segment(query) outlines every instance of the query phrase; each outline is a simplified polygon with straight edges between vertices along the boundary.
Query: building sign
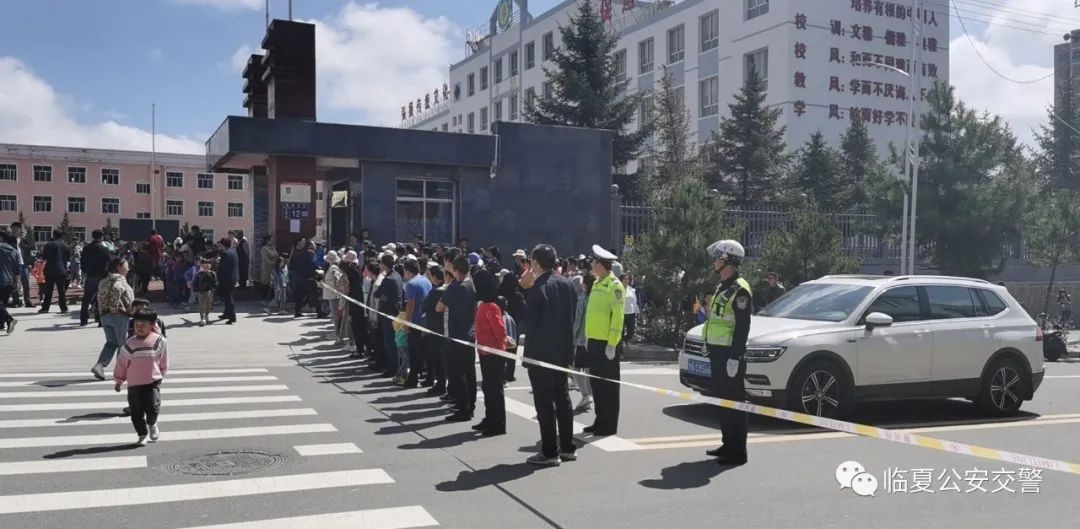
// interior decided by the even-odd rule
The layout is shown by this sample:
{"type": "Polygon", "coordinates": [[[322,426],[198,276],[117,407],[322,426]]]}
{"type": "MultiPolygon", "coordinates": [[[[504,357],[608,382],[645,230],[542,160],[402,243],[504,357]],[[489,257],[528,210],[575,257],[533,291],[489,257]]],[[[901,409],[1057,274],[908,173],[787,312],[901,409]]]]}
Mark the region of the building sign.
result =
{"type": "Polygon", "coordinates": [[[310,184],[288,183],[283,183],[280,187],[280,194],[279,201],[283,203],[289,202],[302,203],[310,203],[312,199],[312,187],[310,184]]]}
{"type": "Polygon", "coordinates": [[[512,19],[512,9],[511,0],[500,0],[496,10],[496,17],[499,30],[505,31],[510,27],[512,19]]]}
{"type": "Polygon", "coordinates": [[[283,213],[285,218],[291,220],[295,220],[308,218],[310,215],[310,203],[286,202],[282,202],[283,213]]]}

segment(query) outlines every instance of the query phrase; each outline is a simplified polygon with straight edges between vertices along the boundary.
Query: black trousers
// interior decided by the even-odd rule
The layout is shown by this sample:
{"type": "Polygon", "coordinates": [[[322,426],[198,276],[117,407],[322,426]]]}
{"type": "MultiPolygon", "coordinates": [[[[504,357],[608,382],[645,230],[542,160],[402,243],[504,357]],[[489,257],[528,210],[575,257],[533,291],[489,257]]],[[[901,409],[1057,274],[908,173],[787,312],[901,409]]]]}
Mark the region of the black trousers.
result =
{"type": "Polygon", "coordinates": [[[541,451],[545,457],[555,457],[560,453],[573,453],[577,450],[573,440],[573,411],[568,389],[568,378],[565,374],[529,364],[526,364],[532,389],[534,402],[541,435],[541,451]]]}
{"type": "Polygon", "coordinates": [[[138,435],[145,437],[148,433],[148,425],[156,425],[160,409],[160,380],[153,383],[139,386],[129,386],[127,398],[131,411],[131,421],[138,435]]]}
{"type": "Polygon", "coordinates": [[[310,303],[316,310],[317,316],[323,317],[323,311],[319,294],[319,288],[315,279],[298,278],[295,283],[295,295],[294,314],[298,316],[302,314],[302,310],[306,303],[310,303]]]}
{"type": "Polygon", "coordinates": [[[409,375],[406,381],[406,385],[414,385],[418,383],[420,375],[424,368],[426,357],[426,342],[425,337],[419,330],[408,328],[407,344],[409,355],[409,375]]]}
{"type": "Polygon", "coordinates": [[[97,297],[100,281],[104,278],[98,277],[86,277],[83,286],[84,291],[81,302],[80,315],[80,322],[84,324],[88,323],[89,319],[89,309],[92,304],[94,308],[94,320],[99,322],[100,316],[97,304],[97,297]]]}
{"type": "Polygon", "coordinates": [[[9,297],[11,296],[14,289],[13,286],[0,286],[0,326],[4,326],[13,319],[10,315],[7,309],[7,302],[9,297]]]}
{"type": "Polygon", "coordinates": [[[476,361],[476,353],[473,347],[459,344],[451,341],[448,346],[448,379],[454,379],[452,396],[455,408],[459,411],[470,413],[474,411],[476,402],[477,382],[475,365],[476,361]]]}
{"type": "Polygon", "coordinates": [[[218,290],[219,294],[223,300],[224,306],[224,310],[222,316],[229,321],[236,321],[236,316],[233,295],[235,288],[232,284],[220,284],[218,290]]]}
{"type": "Polygon", "coordinates": [[[427,355],[426,361],[428,368],[428,380],[432,380],[437,389],[445,389],[446,385],[446,359],[444,353],[446,346],[446,340],[440,336],[428,335],[424,334],[425,346],[425,351],[427,355]]]}
{"type": "Polygon", "coordinates": [[[484,422],[487,430],[494,430],[505,431],[506,423],[504,388],[505,362],[503,358],[495,355],[480,355],[481,385],[485,401],[485,413],[484,422]]]}
{"type": "Polygon", "coordinates": [[[633,340],[636,330],[636,325],[637,314],[624,314],[624,330],[622,343],[627,343],[633,340]]]}
{"type": "MultiPolygon", "coordinates": [[[[510,381],[515,380],[515,376],[516,366],[517,362],[516,359],[505,358],[503,359],[505,366],[505,380],[510,381]]],[[[516,353],[516,351],[507,351],[511,353],[516,353]]],[[[514,337],[515,341],[517,340],[517,337],[514,337]]]]}
{"type": "Polygon", "coordinates": [[[368,338],[369,326],[369,321],[367,320],[365,311],[362,307],[348,302],[348,309],[350,328],[353,336],[354,344],[358,353],[364,353],[368,338]]]}
{"type": "MultiPolygon", "coordinates": [[[[738,367],[735,376],[728,376],[727,367],[727,360],[732,357],[730,349],[725,347],[709,346],[713,392],[715,397],[738,401],[746,401],[745,379],[746,363],[740,354],[738,367]]],[[[725,455],[742,458],[746,458],[746,448],[748,429],[748,414],[740,410],[720,408],[719,415],[725,455]]]]}
{"type": "MultiPolygon", "coordinates": [[[[617,431],[620,408],[620,385],[614,382],[592,378],[590,382],[593,394],[596,418],[594,425],[600,433],[613,434],[617,431]]],[[[594,375],[613,380],[620,380],[620,360],[622,349],[622,345],[617,346],[615,359],[609,361],[605,353],[608,342],[599,340],[589,339],[587,343],[587,353],[589,361],[589,372],[594,375]]]]}
{"type": "Polygon", "coordinates": [[[55,288],[58,295],[58,304],[61,311],[65,312],[68,310],[66,296],[68,284],[68,279],[66,275],[52,275],[46,274],[43,298],[41,305],[41,311],[47,311],[51,305],[52,296],[55,288]]]}
{"type": "Polygon", "coordinates": [[[373,367],[378,370],[383,370],[386,366],[386,350],[385,341],[382,335],[382,329],[378,322],[373,326],[369,320],[365,320],[368,327],[368,336],[372,345],[372,349],[373,367]]]}

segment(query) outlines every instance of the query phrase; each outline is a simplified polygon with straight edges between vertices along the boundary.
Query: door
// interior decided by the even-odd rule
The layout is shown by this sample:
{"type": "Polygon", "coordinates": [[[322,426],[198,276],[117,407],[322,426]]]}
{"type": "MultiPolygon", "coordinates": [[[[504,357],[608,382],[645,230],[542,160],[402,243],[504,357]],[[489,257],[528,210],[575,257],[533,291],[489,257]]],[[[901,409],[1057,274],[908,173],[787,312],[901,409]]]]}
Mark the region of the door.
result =
{"type": "Polygon", "coordinates": [[[931,374],[934,338],[929,322],[925,317],[920,301],[918,288],[913,286],[891,288],[878,296],[864,313],[880,312],[891,316],[894,321],[892,326],[860,331],[856,339],[858,355],[857,360],[857,386],[929,382],[931,374]]]}
{"type": "Polygon", "coordinates": [[[947,381],[979,378],[986,359],[997,349],[992,333],[993,327],[988,317],[980,317],[986,312],[973,289],[956,286],[925,286],[934,338],[934,352],[931,374],[934,381],[947,381]]]}

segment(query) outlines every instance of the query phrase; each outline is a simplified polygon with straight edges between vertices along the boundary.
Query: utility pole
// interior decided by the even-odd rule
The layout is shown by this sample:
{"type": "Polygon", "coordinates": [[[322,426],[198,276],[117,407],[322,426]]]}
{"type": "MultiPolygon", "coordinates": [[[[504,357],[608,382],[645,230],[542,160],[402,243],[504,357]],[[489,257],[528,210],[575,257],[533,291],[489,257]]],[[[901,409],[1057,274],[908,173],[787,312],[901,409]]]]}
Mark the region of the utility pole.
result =
{"type": "Polygon", "coordinates": [[[916,250],[917,234],[916,230],[917,208],[918,178],[920,164],[920,145],[921,141],[918,105],[918,101],[921,96],[921,78],[922,56],[924,45],[923,29],[924,5],[923,0],[912,0],[913,13],[912,22],[913,42],[911,62],[909,66],[910,72],[910,82],[909,95],[910,99],[909,116],[909,133],[914,132],[914,140],[909,147],[908,153],[911,177],[910,226],[908,230],[909,241],[908,258],[908,274],[913,276],[916,272],[917,259],[916,250]]]}
{"type": "Polygon", "coordinates": [[[265,0],[264,10],[265,18],[265,25],[267,28],[270,24],[270,17],[269,0],[265,0]]]}
{"type": "Polygon", "coordinates": [[[152,103],[152,131],[151,138],[152,148],[151,165],[149,179],[151,191],[150,198],[150,211],[151,219],[156,219],[156,197],[154,193],[154,185],[157,172],[156,157],[156,103],[152,103]]]}

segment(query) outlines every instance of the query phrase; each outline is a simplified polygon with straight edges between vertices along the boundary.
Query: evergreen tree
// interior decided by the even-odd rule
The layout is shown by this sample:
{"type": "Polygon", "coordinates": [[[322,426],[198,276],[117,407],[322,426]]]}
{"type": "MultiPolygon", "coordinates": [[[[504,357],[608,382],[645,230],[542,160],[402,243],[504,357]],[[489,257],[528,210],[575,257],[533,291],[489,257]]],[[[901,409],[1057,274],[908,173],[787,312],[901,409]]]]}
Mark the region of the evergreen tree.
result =
{"type": "Polygon", "coordinates": [[[656,167],[647,176],[647,187],[653,197],[660,197],[685,180],[702,178],[701,157],[693,142],[690,124],[690,116],[685,104],[684,96],[674,88],[672,76],[666,72],[657,83],[658,87],[655,93],[655,117],[656,145],[650,149],[649,155],[656,161],[656,167]]]}
{"type": "Polygon", "coordinates": [[[791,179],[792,186],[802,191],[823,209],[832,210],[848,205],[849,191],[842,180],[839,162],[839,154],[827,144],[822,133],[818,131],[813,133],[799,154],[796,167],[791,179]]]}
{"type": "Polygon", "coordinates": [[[853,206],[865,206],[869,196],[867,188],[869,180],[882,172],[881,164],[878,158],[875,145],[864,122],[859,118],[854,118],[842,137],[839,158],[841,178],[844,186],[847,191],[846,201],[853,206]]]}
{"type": "Polygon", "coordinates": [[[119,230],[114,225],[111,216],[106,218],[106,224],[102,227],[102,231],[106,239],[115,241],[119,240],[119,230]]]}
{"type": "Polygon", "coordinates": [[[631,80],[622,76],[613,55],[619,45],[618,35],[606,28],[591,1],[580,2],[576,15],[572,16],[569,26],[559,28],[563,47],[555,49],[552,59],[554,69],[545,68],[546,80],[552,83],[551,97],[538,97],[535,103],[526,104],[525,117],[531,123],[614,130],[613,149],[613,167],[620,168],[637,158],[644,142],[652,133],[652,123],[641,123],[636,130],[629,130],[642,100],[642,93],[626,94],[631,80]]]}
{"type": "Polygon", "coordinates": [[[779,126],[782,109],[765,105],[766,93],[765,82],[752,72],[734,102],[729,105],[729,115],[722,118],[718,132],[714,132],[708,149],[711,162],[706,171],[708,183],[735,200],[738,205],[775,198],[791,161],[783,138],[787,127],[779,126]]]}
{"type": "Polygon", "coordinates": [[[859,259],[846,256],[843,252],[841,232],[833,225],[830,217],[819,210],[813,200],[808,200],[793,212],[790,227],[783,230],[771,233],[767,236],[763,252],[762,263],[764,269],[776,271],[789,289],[801,283],[831,274],[856,273],[859,269],[859,259]]]}
{"type": "Polygon", "coordinates": [[[27,224],[25,216],[23,211],[19,209],[17,217],[17,221],[23,228],[23,229],[28,231],[29,227],[27,224]]]}
{"type": "Polygon", "coordinates": [[[63,235],[62,238],[66,243],[71,244],[73,239],[73,235],[70,223],[69,216],[68,212],[65,212],[62,217],[62,219],[58,229],[63,235]]]}
{"type": "Polygon", "coordinates": [[[1048,109],[1048,124],[1041,125],[1035,136],[1039,151],[1034,159],[1043,189],[1058,188],[1080,189],[1080,132],[1080,116],[1074,100],[1074,93],[1071,83],[1067,82],[1056,88],[1058,104],[1051,105],[1048,109]]]}
{"type": "Polygon", "coordinates": [[[1025,223],[1025,240],[1028,257],[1031,263],[1037,266],[1050,268],[1050,276],[1046,291],[1042,312],[1047,313],[1057,272],[1060,265],[1080,259],[1080,191],[1070,190],[1058,190],[1041,201],[1040,207],[1031,208],[1025,223]]]}

